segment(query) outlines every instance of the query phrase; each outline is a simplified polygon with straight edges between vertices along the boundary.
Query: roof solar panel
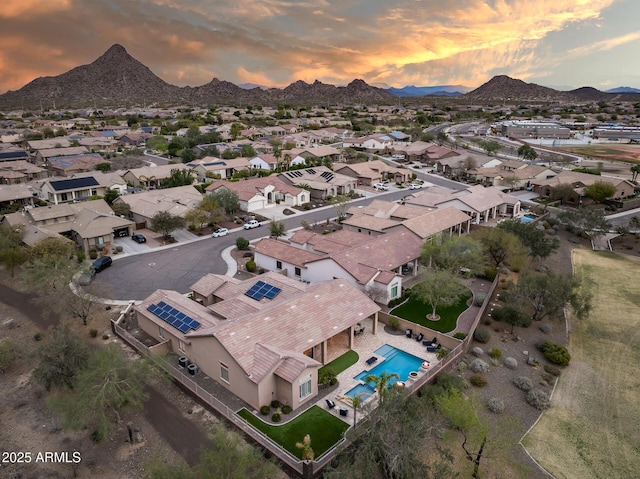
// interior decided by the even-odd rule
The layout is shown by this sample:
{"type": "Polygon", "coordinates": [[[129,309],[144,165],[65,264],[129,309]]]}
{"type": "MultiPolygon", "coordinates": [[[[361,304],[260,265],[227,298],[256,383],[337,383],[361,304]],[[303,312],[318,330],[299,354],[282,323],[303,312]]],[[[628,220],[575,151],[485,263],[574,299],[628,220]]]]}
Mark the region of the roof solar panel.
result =
{"type": "Polygon", "coordinates": [[[201,325],[198,321],[192,320],[191,324],[191,328],[195,330],[197,330],[201,325]]]}
{"type": "Polygon", "coordinates": [[[151,304],[146,308],[155,315],[173,327],[184,333],[188,332],[191,329],[198,329],[202,324],[194,320],[186,314],[169,305],[162,301],[157,304],[151,304]]]}
{"type": "Polygon", "coordinates": [[[191,327],[183,323],[177,328],[183,333],[186,333],[190,328],[191,327]]]}
{"type": "Polygon", "coordinates": [[[161,308],[165,308],[163,307],[166,306],[166,303],[162,301],[161,300],[158,304],[157,302],[157,306],[161,308]]]}

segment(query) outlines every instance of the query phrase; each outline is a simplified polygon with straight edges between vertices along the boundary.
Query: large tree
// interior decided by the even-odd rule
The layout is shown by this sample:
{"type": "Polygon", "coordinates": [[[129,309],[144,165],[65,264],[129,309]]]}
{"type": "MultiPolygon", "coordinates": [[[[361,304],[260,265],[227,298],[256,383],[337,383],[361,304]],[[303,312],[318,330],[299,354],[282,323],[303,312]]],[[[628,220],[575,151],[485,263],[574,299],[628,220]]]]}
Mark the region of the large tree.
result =
{"type": "Polygon", "coordinates": [[[166,240],[172,232],[184,226],[185,221],[182,217],[163,211],[155,214],[151,219],[151,228],[155,231],[161,232],[166,240]]]}
{"type": "Polygon", "coordinates": [[[538,157],[537,153],[534,148],[527,144],[525,144],[519,147],[517,152],[519,157],[527,161],[533,161],[538,157]]]}
{"type": "Polygon", "coordinates": [[[596,203],[601,203],[610,198],[614,196],[616,192],[616,188],[613,184],[606,181],[597,181],[590,185],[587,185],[584,189],[584,193],[586,197],[593,199],[596,203]]]}
{"type": "Polygon", "coordinates": [[[168,178],[162,182],[162,186],[168,188],[190,185],[195,181],[195,174],[193,170],[185,169],[172,169],[169,178],[168,178]]]}
{"type": "Polygon", "coordinates": [[[49,330],[48,337],[39,351],[40,362],[33,373],[33,378],[48,390],[54,387],[60,387],[73,388],[77,373],[86,366],[89,355],[89,350],[86,344],[74,333],[64,325],[59,325],[49,330]]]}
{"type": "Polygon", "coordinates": [[[445,306],[450,306],[456,304],[460,298],[467,290],[460,282],[456,274],[446,270],[436,270],[427,273],[424,280],[411,289],[411,294],[417,299],[425,303],[431,304],[432,312],[428,317],[437,318],[436,312],[438,307],[445,306]]]}
{"type": "Polygon", "coordinates": [[[346,217],[346,211],[348,207],[350,199],[347,195],[338,195],[334,197],[332,202],[335,208],[337,214],[338,222],[341,223],[346,217]]]}
{"type": "Polygon", "coordinates": [[[272,220],[269,221],[270,237],[277,239],[286,235],[286,229],[285,224],[281,221],[272,220]]]}
{"type": "Polygon", "coordinates": [[[64,288],[68,289],[68,284],[75,273],[82,268],[73,258],[75,247],[74,243],[66,238],[58,237],[52,237],[39,241],[29,249],[29,259],[23,266],[23,271],[21,278],[27,286],[38,291],[41,295],[52,294],[64,288]]]}
{"type": "Polygon", "coordinates": [[[453,273],[458,273],[463,268],[467,268],[473,274],[477,274],[485,271],[487,263],[482,243],[476,239],[468,235],[462,236],[449,236],[437,235],[423,245],[421,256],[421,262],[425,265],[433,269],[443,269],[453,273]]]}
{"type": "Polygon", "coordinates": [[[508,266],[514,269],[519,269],[523,267],[526,262],[527,253],[526,249],[518,237],[514,234],[499,228],[490,228],[482,228],[472,233],[473,237],[478,239],[483,244],[485,251],[494,267],[508,266]]]}
{"type": "Polygon", "coordinates": [[[510,220],[499,223],[498,228],[514,234],[518,237],[524,246],[528,249],[529,255],[533,258],[545,259],[558,249],[560,244],[557,238],[550,237],[546,234],[544,229],[540,229],[530,223],[525,223],[515,220],[510,220]]]}
{"type": "Polygon", "coordinates": [[[611,224],[606,218],[602,212],[598,210],[586,208],[585,207],[574,210],[567,210],[560,212],[557,216],[558,220],[568,229],[579,234],[585,233],[591,237],[597,237],[606,234],[611,228],[611,224]]]}
{"type": "Polygon", "coordinates": [[[232,214],[240,208],[239,199],[237,193],[226,188],[222,187],[218,188],[209,195],[213,200],[216,204],[223,208],[227,214],[232,214]]]}
{"type": "Polygon", "coordinates": [[[584,319],[588,317],[592,307],[592,297],[588,280],[576,276],[564,275],[552,273],[542,273],[528,272],[520,277],[517,284],[513,285],[510,292],[516,300],[524,304],[529,303],[533,309],[532,319],[540,320],[546,317],[559,317],[565,306],[570,305],[577,318],[584,319]]]}
{"type": "Polygon", "coordinates": [[[63,415],[67,425],[73,429],[89,427],[95,429],[94,437],[99,440],[104,439],[112,429],[114,420],[120,424],[120,415],[124,408],[140,409],[147,397],[143,390],[145,382],[150,376],[152,369],[150,363],[144,360],[128,361],[117,346],[111,345],[94,352],[89,358],[85,367],[76,374],[74,389],[60,394],[52,400],[53,407],[63,415]]]}

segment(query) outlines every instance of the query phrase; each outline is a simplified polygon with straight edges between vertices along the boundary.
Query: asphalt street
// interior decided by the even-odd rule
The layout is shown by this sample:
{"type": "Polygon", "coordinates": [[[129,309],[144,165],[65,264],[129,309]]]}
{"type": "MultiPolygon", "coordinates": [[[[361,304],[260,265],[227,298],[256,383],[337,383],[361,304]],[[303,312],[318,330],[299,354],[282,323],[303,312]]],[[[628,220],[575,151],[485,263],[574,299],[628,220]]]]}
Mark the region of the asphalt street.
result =
{"type": "MultiPolygon", "coordinates": [[[[184,293],[189,292],[192,284],[208,273],[226,274],[226,263],[221,259],[221,254],[224,249],[235,244],[236,238],[240,236],[252,240],[269,235],[268,224],[251,230],[232,230],[229,235],[219,238],[206,237],[201,240],[184,244],[176,243],[176,247],[123,257],[114,257],[113,265],[99,273],[94,279],[89,289],[93,293],[101,297],[123,300],[142,300],[158,289],[169,289],[184,293]]],[[[318,223],[337,216],[335,208],[329,207],[295,214],[283,220],[287,230],[300,228],[303,219],[311,223],[318,223]]],[[[397,200],[409,194],[410,190],[405,189],[379,193],[369,193],[367,197],[352,201],[353,205],[364,205],[369,203],[375,198],[390,200],[397,200]]],[[[433,184],[461,189],[461,184],[446,179],[416,171],[419,177],[433,184]]]]}

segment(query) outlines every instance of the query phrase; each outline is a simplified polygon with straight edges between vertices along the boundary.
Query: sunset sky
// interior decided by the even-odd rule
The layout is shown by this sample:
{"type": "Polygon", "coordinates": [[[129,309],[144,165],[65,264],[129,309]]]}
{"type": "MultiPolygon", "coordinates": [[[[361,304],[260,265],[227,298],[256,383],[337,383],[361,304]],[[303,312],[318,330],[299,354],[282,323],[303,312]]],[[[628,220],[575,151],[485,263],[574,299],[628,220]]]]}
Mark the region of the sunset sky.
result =
{"type": "Polygon", "coordinates": [[[431,86],[453,84],[477,87],[499,73],[562,90],[590,85],[603,90],[620,86],[640,87],[640,0],[190,0],[1,0],[0,5],[0,92],[17,89],[39,76],[56,75],[93,61],[116,42],[165,81],[180,86],[205,84],[215,77],[238,84],[247,83],[283,87],[297,80],[343,85],[358,77],[371,84],[431,86]]]}

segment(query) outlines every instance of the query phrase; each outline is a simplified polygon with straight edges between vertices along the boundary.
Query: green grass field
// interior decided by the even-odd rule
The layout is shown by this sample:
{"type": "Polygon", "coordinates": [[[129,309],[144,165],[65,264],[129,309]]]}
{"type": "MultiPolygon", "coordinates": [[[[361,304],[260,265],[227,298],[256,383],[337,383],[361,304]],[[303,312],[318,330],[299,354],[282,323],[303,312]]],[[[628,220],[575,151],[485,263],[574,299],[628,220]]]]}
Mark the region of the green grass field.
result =
{"type": "MultiPolygon", "coordinates": [[[[348,428],[348,424],[317,406],[313,406],[306,411],[287,423],[279,425],[269,425],[245,409],[239,410],[238,415],[244,419],[257,429],[262,432],[296,457],[301,458],[301,449],[296,447],[296,442],[302,442],[305,435],[309,434],[311,441],[311,446],[317,459],[341,439],[348,428]]],[[[283,421],[288,417],[283,414],[283,421]]]]}
{"type": "Polygon", "coordinates": [[[471,297],[471,293],[463,295],[458,303],[452,306],[437,308],[436,312],[440,316],[440,320],[436,321],[427,320],[426,315],[432,313],[432,307],[428,304],[417,300],[412,297],[406,302],[390,311],[391,314],[440,332],[446,333],[455,329],[459,315],[468,308],[467,302],[471,297]]]}
{"type": "Polygon", "coordinates": [[[571,362],[560,378],[552,399],[552,406],[523,440],[524,446],[539,463],[558,479],[588,478],[623,478],[640,477],[640,368],[640,290],[637,279],[640,275],[640,260],[610,253],[597,253],[585,250],[576,250],[573,254],[574,269],[586,273],[593,282],[593,310],[589,319],[581,321],[570,319],[569,349],[572,356],[571,362]]]}
{"type": "Polygon", "coordinates": [[[359,356],[354,350],[350,350],[345,353],[319,369],[319,376],[322,374],[323,370],[332,369],[337,376],[339,374],[358,361],[359,356]]]}

